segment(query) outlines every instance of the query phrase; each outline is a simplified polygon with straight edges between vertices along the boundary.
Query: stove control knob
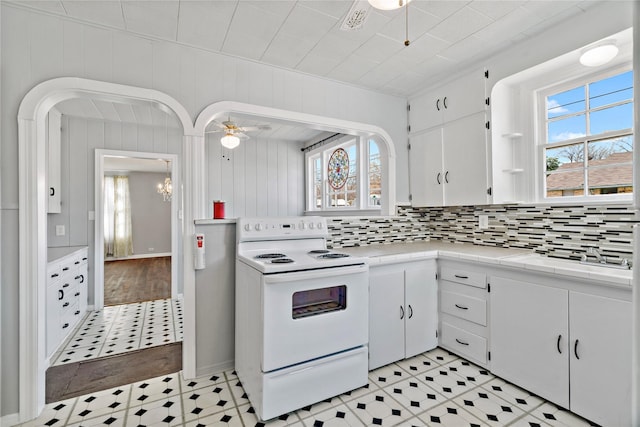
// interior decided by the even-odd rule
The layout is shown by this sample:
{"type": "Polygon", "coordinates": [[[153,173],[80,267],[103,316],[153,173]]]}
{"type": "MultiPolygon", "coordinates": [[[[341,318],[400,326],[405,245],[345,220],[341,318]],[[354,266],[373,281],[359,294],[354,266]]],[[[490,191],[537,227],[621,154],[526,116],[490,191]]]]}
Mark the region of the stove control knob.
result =
{"type": "Polygon", "coordinates": [[[315,225],[312,221],[310,224],[309,222],[309,227],[310,229],[314,229],[315,225]]]}
{"type": "Polygon", "coordinates": [[[250,231],[251,229],[251,224],[247,223],[248,224],[245,224],[244,228],[246,231],[250,231]]]}
{"type": "Polygon", "coordinates": [[[319,229],[322,229],[323,227],[323,225],[320,221],[317,225],[318,230],[319,229]]]}
{"type": "Polygon", "coordinates": [[[302,230],[305,230],[306,229],[306,225],[303,220],[302,222],[301,220],[299,228],[302,230]]]}
{"type": "Polygon", "coordinates": [[[258,231],[262,231],[263,229],[263,225],[259,223],[255,225],[255,230],[258,231]]]}

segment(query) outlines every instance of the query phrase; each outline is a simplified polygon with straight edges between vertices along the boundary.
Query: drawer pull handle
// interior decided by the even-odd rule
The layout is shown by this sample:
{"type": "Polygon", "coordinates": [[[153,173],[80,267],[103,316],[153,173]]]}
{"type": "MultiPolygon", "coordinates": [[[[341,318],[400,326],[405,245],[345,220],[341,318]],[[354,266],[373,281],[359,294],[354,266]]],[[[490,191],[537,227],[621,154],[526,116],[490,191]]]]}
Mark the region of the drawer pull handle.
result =
{"type": "Polygon", "coordinates": [[[461,279],[468,279],[469,277],[465,275],[463,275],[455,274],[454,277],[461,279]]]}
{"type": "Polygon", "coordinates": [[[59,274],[55,273],[51,275],[51,278],[54,278],[59,276],[59,274]]]}
{"type": "Polygon", "coordinates": [[[80,264],[80,261],[75,261],[74,264],[76,265],[80,264]]]}
{"type": "Polygon", "coordinates": [[[74,312],[74,315],[76,315],[80,314],[80,311],[78,310],[74,312]]]}
{"type": "Polygon", "coordinates": [[[64,303],[63,306],[64,307],[65,307],[69,306],[69,302],[68,301],[64,303]]]}
{"type": "Polygon", "coordinates": [[[400,307],[401,314],[400,318],[401,320],[404,319],[405,314],[404,309],[401,305],[400,307]]]}
{"type": "Polygon", "coordinates": [[[441,180],[440,179],[441,173],[438,173],[436,178],[437,182],[440,185],[441,184],[441,180]]]}
{"type": "Polygon", "coordinates": [[[50,187],[50,196],[54,196],[55,194],[55,189],[54,187],[50,187]]]}
{"type": "Polygon", "coordinates": [[[58,300],[60,300],[64,299],[64,291],[62,290],[58,290],[58,300]]]}
{"type": "Polygon", "coordinates": [[[61,270],[66,271],[70,270],[69,269],[69,267],[65,267],[61,270]]]}
{"type": "Polygon", "coordinates": [[[80,296],[80,292],[77,292],[73,295],[76,297],[80,296]]]}
{"type": "Polygon", "coordinates": [[[462,345],[468,346],[469,344],[469,343],[459,340],[461,339],[456,338],[456,342],[462,345]]]}
{"type": "Polygon", "coordinates": [[[64,329],[68,328],[69,327],[69,323],[65,323],[62,327],[64,329]]]}
{"type": "Polygon", "coordinates": [[[455,308],[456,307],[459,309],[464,310],[468,310],[468,307],[459,305],[457,304],[455,304],[455,308]]]}
{"type": "Polygon", "coordinates": [[[80,276],[80,283],[84,283],[85,279],[84,275],[82,273],[80,276]]]}
{"type": "Polygon", "coordinates": [[[437,99],[436,104],[437,111],[440,111],[440,99],[437,99]]]}
{"type": "Polygon", "coordinates": [[[561,347],[560,348],[561,337],[563,336],[559,335],[558,334],[557,343],[557,349],[559,354],[562,354],[561,347]]]}
{"type": "Polygon", "coordinates": [[[85,261],[89,258],[86,257],[83,257],[82,260],[85,261]]]}
{"type": "Polygon", "coordinates": [[[409,319],[411,319],[413,315],[413,310],[411,305],[408,306],[409,310],[409,319]]]}
{"type": "Polygon", "coordinates": [[[577,352],[578,345],[579,341],[577,338],[574,345],[574,353],[577,360],[581,359],[580,358],[577,352]]]}

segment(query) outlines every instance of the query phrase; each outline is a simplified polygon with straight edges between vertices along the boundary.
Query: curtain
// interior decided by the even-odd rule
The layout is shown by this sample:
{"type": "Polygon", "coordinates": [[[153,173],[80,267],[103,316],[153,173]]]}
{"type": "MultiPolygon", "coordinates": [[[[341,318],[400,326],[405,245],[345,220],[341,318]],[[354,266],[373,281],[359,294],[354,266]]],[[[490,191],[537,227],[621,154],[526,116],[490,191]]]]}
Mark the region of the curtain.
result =
{"type": "Polygon", "coordinates": [[[104,202],[104,214],[105,256],[125,257],[133,254],[132,230],[131,225],[131,212],[128,177],[124,176],[116,176],[112,177],[105,177],[104,202]]]}

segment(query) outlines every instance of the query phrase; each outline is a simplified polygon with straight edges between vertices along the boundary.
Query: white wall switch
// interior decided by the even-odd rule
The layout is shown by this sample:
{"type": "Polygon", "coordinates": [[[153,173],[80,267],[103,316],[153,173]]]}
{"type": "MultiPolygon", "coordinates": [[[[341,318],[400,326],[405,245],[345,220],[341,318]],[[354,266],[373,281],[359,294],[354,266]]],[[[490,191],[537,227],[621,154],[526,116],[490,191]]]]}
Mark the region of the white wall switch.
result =
{"type": "Polygon", "coordinates": [[[65,234],[65,226],[63,225],[56,225],[55,229],[56,235],[57,236],[64,236],[65,234]]]}
{"type": "Polygon", "coordinates": [[[479,229],[485,229],[489,228],[488,219],[488,215],[486,215],[482,214],[478,216],[479,222],[479,229]]]}

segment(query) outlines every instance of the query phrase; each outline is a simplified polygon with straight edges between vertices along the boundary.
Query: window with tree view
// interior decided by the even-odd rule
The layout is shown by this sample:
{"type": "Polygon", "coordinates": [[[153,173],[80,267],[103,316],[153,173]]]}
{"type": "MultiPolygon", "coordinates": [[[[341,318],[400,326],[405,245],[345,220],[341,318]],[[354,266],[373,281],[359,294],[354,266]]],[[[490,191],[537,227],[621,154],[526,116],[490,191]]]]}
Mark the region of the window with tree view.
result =
{"type": "Polygon", "coordinates": [[[545,161],[544,188],[546,198],[577,197],[605,197],[609,195],[632,192],[633,120],[633,75],[631,71],[590,80],[585,84],[545,96],[545,112],[546,138],[542,147],[545,161]]]}

